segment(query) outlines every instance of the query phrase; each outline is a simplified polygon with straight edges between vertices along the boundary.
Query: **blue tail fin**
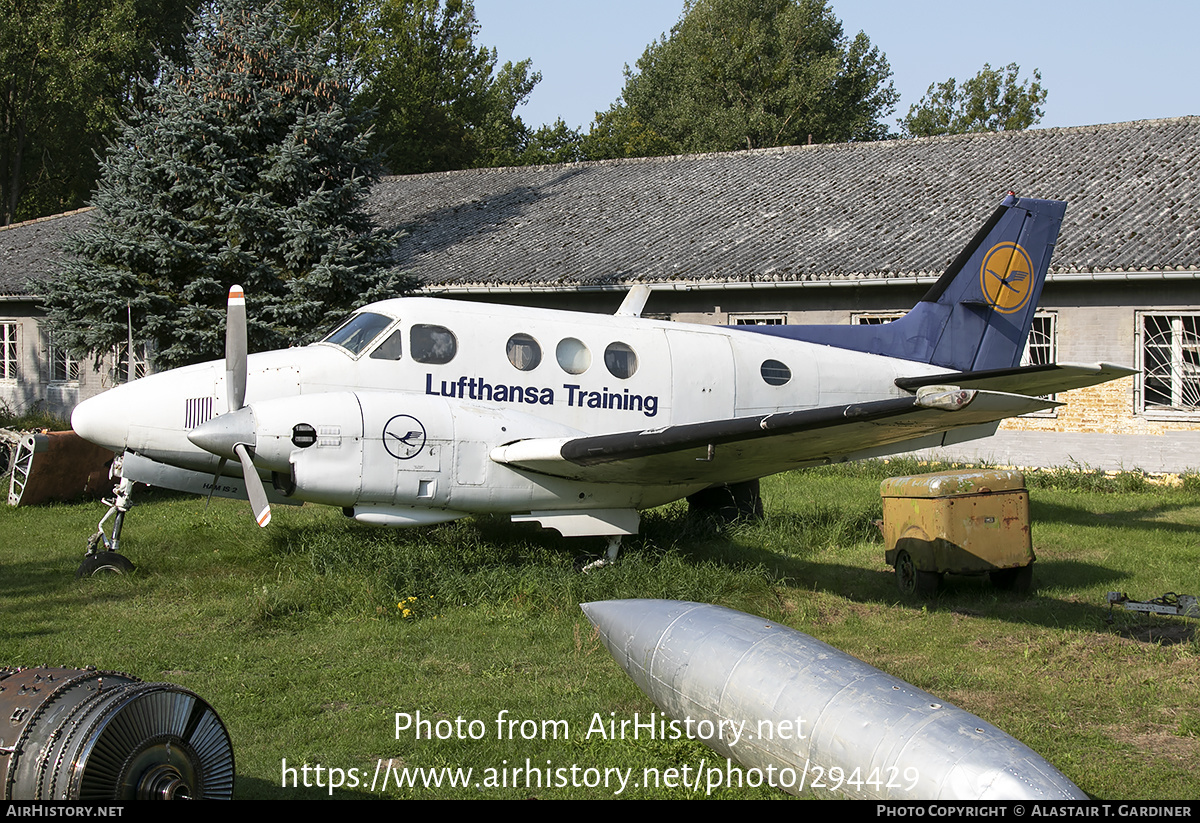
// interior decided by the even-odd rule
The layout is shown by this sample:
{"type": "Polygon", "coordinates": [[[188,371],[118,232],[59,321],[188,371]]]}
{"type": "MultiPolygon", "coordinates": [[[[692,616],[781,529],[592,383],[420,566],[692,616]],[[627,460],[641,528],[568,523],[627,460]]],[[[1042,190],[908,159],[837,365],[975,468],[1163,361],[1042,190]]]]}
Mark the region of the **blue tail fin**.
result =
{"type": "Polygon", "coordinates": [[[876,325],[742,326],[736,328],[931,364],[960,371],[975,371],[1019,366],[1066,207],[1065,202],[1019,198],[1010,194],[924,297],[907,315],[890,323],[876,325]]]}

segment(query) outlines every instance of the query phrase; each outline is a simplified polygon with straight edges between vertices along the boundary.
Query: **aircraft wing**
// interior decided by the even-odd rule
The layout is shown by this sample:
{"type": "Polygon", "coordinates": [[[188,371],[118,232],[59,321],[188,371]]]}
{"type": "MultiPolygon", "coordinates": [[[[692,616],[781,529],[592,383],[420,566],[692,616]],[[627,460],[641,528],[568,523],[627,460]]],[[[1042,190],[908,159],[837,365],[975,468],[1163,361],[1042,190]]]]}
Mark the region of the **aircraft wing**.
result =
{"type": "Polygon", "coordinates": [[[1136,369],[1105,363],[1086,364],[1078,363],[1062,363],[977,371],[936,374],[895,379],[895,383],[899,388],[914,391],[922,387],[936,385],[949,385],[961,388],[1003,392],[1012,392],[1029,395],[1045,395],[1094,385],[1137,373],[1136,369]]]}
{"type": "MultiPolygon", "coordinates": [[[[814,463],[834,462],[878,448],[934,436],[953,429],[986,424],[1010,417],[1062,405],[1035,397],[943,387],[919,389],[914,396],[845,405],[670,426],[664,428],[572,438],[542,438],[519,441],[494,449],[490,459],[505,465],[549,475],[590,482],[617,482],[643,484],[702,484],[743,481],[814,463]]],[[[913,442],[912,449],[940,444],[932,442],[913,442]]]]}

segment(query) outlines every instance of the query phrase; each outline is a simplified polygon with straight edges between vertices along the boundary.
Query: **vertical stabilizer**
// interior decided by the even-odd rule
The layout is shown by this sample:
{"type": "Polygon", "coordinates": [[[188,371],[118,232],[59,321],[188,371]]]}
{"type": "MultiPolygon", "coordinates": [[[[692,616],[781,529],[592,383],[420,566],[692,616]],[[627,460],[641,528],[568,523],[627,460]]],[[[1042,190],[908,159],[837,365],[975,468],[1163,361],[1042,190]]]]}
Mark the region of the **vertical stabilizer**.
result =
{"type": "Polygon", "coordinates": [[[745,326],[736,328],[932,364],[964,372],[1018,366],[1038,303],[1066,207],[1065,202],[1019,198],[1010,194],[924,297],[906,316],[888,324],[856,326],[745,326]]]}

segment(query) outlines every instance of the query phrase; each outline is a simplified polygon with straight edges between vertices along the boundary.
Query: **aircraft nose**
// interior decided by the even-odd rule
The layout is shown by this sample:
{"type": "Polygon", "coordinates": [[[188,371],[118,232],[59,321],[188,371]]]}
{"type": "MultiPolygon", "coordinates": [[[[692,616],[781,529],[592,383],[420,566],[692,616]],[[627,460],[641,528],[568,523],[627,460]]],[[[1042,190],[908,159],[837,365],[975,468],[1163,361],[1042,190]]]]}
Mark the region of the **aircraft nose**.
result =
{"type": "Polygon", "coordinates": [[[124,451],[127,444],[128,422],[128,410],[120,397],[118,389],[114,389],[83,401],[73,410],[71,418],[72,429],[85,440],[101,446],[117,453],[124,451]]]}

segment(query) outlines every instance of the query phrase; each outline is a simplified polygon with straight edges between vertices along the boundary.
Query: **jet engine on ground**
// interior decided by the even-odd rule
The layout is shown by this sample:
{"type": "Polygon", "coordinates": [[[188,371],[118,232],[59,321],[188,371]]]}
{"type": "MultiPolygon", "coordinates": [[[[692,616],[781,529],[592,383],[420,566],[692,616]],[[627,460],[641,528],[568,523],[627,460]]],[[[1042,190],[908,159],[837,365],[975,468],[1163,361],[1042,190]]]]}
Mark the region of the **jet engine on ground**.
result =
{"type": "Polygon", "coordinates": [[[86,669],[35,667],[0,669],[0,784],[4,800],[41,800],[121,803],[141,799],[231,799],[234,780],[234,758],[229,735],[214,709],[189,690],[167,683],[146,683],[124,673],[86,669]]]}

